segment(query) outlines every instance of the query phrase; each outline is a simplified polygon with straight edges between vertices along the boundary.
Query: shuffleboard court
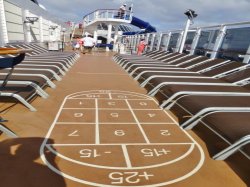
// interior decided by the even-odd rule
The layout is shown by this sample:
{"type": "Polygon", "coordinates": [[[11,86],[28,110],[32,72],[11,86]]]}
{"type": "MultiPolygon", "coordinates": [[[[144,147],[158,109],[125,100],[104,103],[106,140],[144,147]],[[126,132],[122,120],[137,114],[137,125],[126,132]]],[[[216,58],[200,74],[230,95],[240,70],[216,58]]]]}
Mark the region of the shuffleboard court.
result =
{"type": "Polygon", "coordinates": [[[204,161],[204,154],[200,146],[194,141],[192,137],[182,130],[170,115],[165,111],[159,108],[154,99],[145,95],[131,92],[106,90],[95,90],[93,91],[85,91],[71,94],[65,98],[40,150],[42,160],[55,172],[69,179],[86,185],[95,186],[163,186],[179,182],[190,177],[200,169],[204,161]],[[56,162],[51,163],[44,153],[48,151],[52,152],[56,157],[56,162]]]}

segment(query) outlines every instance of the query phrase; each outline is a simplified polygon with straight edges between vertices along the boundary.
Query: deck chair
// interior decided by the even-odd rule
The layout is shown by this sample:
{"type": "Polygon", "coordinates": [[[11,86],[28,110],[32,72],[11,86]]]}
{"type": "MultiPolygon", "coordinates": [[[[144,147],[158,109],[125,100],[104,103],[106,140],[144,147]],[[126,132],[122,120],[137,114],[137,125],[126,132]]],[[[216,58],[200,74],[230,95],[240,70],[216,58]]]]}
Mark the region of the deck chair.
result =
{"type": "MultiPolygon", "coordinates": [[[[213,76],[218,75],[218,76],[214,78],[219,78],[227,74],[227,68],[229,68],[228,71],[234,68],[236,68],[244,65],[241,63],[230,63],[227,61],[222,61],[218,63],[218,61],[209,59],[207,57],[188,55],[189,56],[184,56],[184,57],[170,63],[168,63],[172,66],[164,65],[166,69],[168,67],[174,67],[171,65],[175,65],[178,67],[186,68],[186,69],[197,72],[197,73],[201,74],[208,76],[213,76]],[[224,65],[224,69],[219,72],[217,67],[224,65]],[[215,73],[211,70],[215,69],[215,73]]],[[[161,69],[160,67],[154,68],[148,68],[151,66],[149,65],[146,70],[142,68],[137,68],[138,72],[137,73],[134,69],[134,72],[130,74],[136,74],[132,76],[143,85],[145,85],[151,78],[162,77],[167,76],[169,72],[165,69],[161,69]]],[[[156,67],[159,64],[155,64],[156,67]]],[[[126,71],[132,71],[130,70],[126,69],[128,70],[126,71]]],[[[154,67],[153,65],[152,63],[152,67],[154,67]]]]}
{"type": "MultiPolygon", "coordinates": [[[[248,65],[245,65],[241,63],[236,62],[232,62],[230,63],[222,66],[218,68],[217,67],[217,71],[213,70],[210,70],[214,72],[212,73],[218,73],[221,77],[221,73],[225,75],[219,79],[225,82],[232,83],[232,85],[222,86],[224,85],[199,85],[185,84],[185,82],[182,83],[184,84],[168,84],[159,89],[155,95],[155,96],[159,102],[161,107],[164,108],[172,102],[184,95],[199,94],[196,92],[238,92],[245,91],[240,88],[236,88],[239,86],[244,87],[248,84],[250,69],[248,65]],[[223,73],[224,69],[226,69],[227,74],[223,73]],[[232,68],[232,70],[228,70],[230,69],[228,67],[232,68]],[[241,64],[241,66],[237,65],[241,64]]],[[[217,75],[212,76],[217,78],[217,75]]]]}
{"type": "Polygon", "coordinates": [[[156,65],[158,64],[147,66],[148,67],[143,67],[143,65],[135,68],[133,68],[132,72],[130,69],[130,75],[136,80],[140,79],[141,76],[145,73],[153,72],[151,73],[154,74],[154,72],[165,71],[170,68],[181,69],[187,71],[189,71],[188,68],[193,68],[191,67],[196,66],[200,64],[205,63],[212,61],[213,60],[206,58],[208,57],[204,57],[196,58],[194,55],[194,58],[190,60],[184,61],[183,60],[184,64],[179,66],[168,64],[165,65],[165,67],[160,67],[156,65]]]}
{"type": "Polygon", "coordinates": [[[140,61],[138,62],[145,61],[152,61],[157,62],[157,60],[152,59],[152,58],[144,56],[132,56],[134,57],[128,56],[130,57],[113,57],[113,59],[117,64],[126,63],[132,61],[136,61],[134,62],[140,61]]]}
{"type": "MultiPolygon", "coordinates": [[[[238,70],[240,68],[237,68],[238,64],[237,62],[230,62],[224,61],[221,59],[215,59],[211,61],[213,61],[219,65],[215,67],[213,63],[206,63],[206,70],[208,71],[212,70],[209,68],[213,67],[214,70],[218,69],[218,74],[210,78],[210,79],[212,82],[217,81],[213,80],[214,79],[221,81],[221,80],[217,79],[222,77],[222,75],[224,76],[238,70]],[[223,72],[224,70],[224,65],[228,64],[226,63],[235,64],[235,66],[231,66],[232,69],[228,71],[223,72]],[[220,72],[222,71],[223,73],[220,72]]],[[[170,84],[167,76],[160,76],[162,77],[157,76],[147,80],[151,80],[143,84],[143,86],[150,92],[147,94],[154,96],[159,90],[161,88],[166,85],[168,85],[170,84]]],[[[200,80],[199,76],[206,77],[204,74],[204,73],[198,75],[195,81],[188,78],[185,80],[181,77],[178,79],[174,81],[177,82],[181,83],[181,79],[183,80],[181,84],[185,86],[185,82],[188,84],[192,85],[192,81],[197,82],[205,82],[201,80],[200,80]]],[[[241,63],[241,66],[239,67],[244,67],[247,66],[241,63]]],[[[202,71],[204,71],[204,69],[202,70],[198,69],[201,70],[196,73],[198,73],[202,71]]]]}
{"type": "MultiPolygon", "coordinates": [[[[19,76],[36,76],[44,78],[47,82],[47,83],[50,87],[55,88],[55,84],[52,81],[57,79],[54,76],[55,72],[51,72],[51,71],[45,69],[43,70],[36,68],[38,69],[26,68],[18,68],[13,70],[12,75],[14,76],[18,75],[19,76]]],[[[5,75],[9,73],[9,68],[4,68],[6,69],[0,69],[0,75],[5,75]]]]}
{"type": "MultiPolygon", "coordinates": [[[[217,64],[219,67],[219,65],[227,62],[227,61],[216,59],[212,60],[210,59],[203,61],[201,60],[203,59],[198,59],[199,63],[196,62],[187,68],[177,67],[179,68],[167,67],[162,68],[158,67],[153,69],[153,72],[151,72],[151,70],[147,71],[148,68],[142,68],[135,70],[131,73],[133,77],[133,75],[139,73],[135,78],[135,80],[141,79],[139,82],[142,81],[141,86],[146,88],[149,92],[150,96],[157,92],[160,88],[169,82],[175,82],[173,81],[180,82],[193,82],[191,81],[198,82],[205,82],[200,80],[201,79],[208,79],[212,81],[210,82],[216,82],[218,81],[214,78],[202,75],[197,72],[196,71],[197,75],[191,76],[187,75],[183,77],[176,74],[176,76],[169,76],[168,73],[177,73],[181,71],[183,73],[194,73],[194,71],[189,70],[193,68],[192,67],[198,66],[201,64],[206,64],[207,69],[208,68],[213,68],[211,67],[215,65],[213,63],[217,64]],[[150,73],[154,73],[155,72],[159,72],[160,74],[155,75],[150,74],[149,78],[145,79],[147,80],[142,80],[142,79],[141,76],[146,73],[150,73]],[[173,79],[175,78],[176,80],[173,79]]],[[[196,61],[198,60],[193,60],[196,61]]]]}
{"type": "Polygon", "coordinates": [[[123,67],[128,73],[132,74],[136,71],[141,69],[145,67],[153,67],[149,69],[152,69],[160,67],[180,67],[186,65],[184,64],[189,64],[186,66],[182,68],[184,68],[192,65],[193,64],[197,64],[205,60],[207,60],[207,58],[204,58],[200,56],[191,55],[187,55],[183,54],[184,55],[175,56],[171,58],[171,57],[167,60],[169,61],[154,63],[147,63],[143,62],[139,63],[128,63],[124,66],[123,67]],[[201,59],[197,61],[194,60],[197,59],[201,59]],[[178,63],[175,62],[177,61],[178,63]]]}
{"type": "Polygon", "coordinates": [[[178,66],[183,63],[187,63],[188,61],[196,58],[200,58],[202,56],[190,55],[186,55],[184,54],[179,56],[173,57],[174,58],[167,60],[169,61],[161,62],[162,61],[156,62],[159,64],[156,64],[152,62],[140,62],[134,63],[136,62],[130,62],[123,66],[122,67],[128,72],[130,72],[132,68],[138,66],[138,67],[140,66],[149,65],[153,66],[151,65],[158,65],[160,64],[168,66],[178,66]]]}
{"type": "Polygon", "coordinates": [[[137,63],[141,62],[146,63],[144,62],[152,63],[157,62],[155,63],[160,62],[161,62],[161,63],[165,61],[166,60],[173,58],[180,55],[180,53],[166,53],[165,55],[160,58],[152,59],[153,58],[149,58],[143,57],[145,58],[131,59],[122,59],[118,61],[115,61],[121,66],[123,66],[127,64],[127,63],[131,64],[132,63],[137,63]]]}
{"type": "MultiPolygon", "coordinates": [[[[186,58],[187,60],[189,55],[183,54],[178,54],[172,55],[168,54],[170,55],[164,59],[166,60],[162,61],[130,61],[126,63],[123,64],[122,67],[123,68],[128,72],[130,72],[134,69],[138,67],[153,66],[177,66],[171,63],[173,63],[178,60],[183,59],[185,61],[186,58]]],[[[193,56],[192,56],[193,58],[195,57],[193,56]]]]}
{"type": "MultiPolygon", "coordinates": [[[[160,61],[156,59],[157,57],[160,58],[164,58],[164,56],[167,56],[174,53],[164,52],[159,52],[161,53],[156,53],[150,56],[151,55],[147,56],[145,55],[141,56],[135,55],[137,56],[126,55],[128,56],[116,56],[113,58],[115,62],[117,62],[119,65],[120,61],[160,61]],[[161,57],[158,56],[162,55],[161,56],[161,57]]],[[[176,54],[178,54],[177,52],[176,54]]]]}
{"type": "Polygon", "coordinates": [[[25,49],[26,48],[30,48],[33,50],[32,53],[25,55],[28,56],[27,59],[32,60],[40,60],[50,62],[57,62],[66,63],[68,67],[72,66],[75,61],[79,58],[79,54],[78,53],[66,52],[50,52],[46,49],[34,44],[23,44],[19,43],[21,44],[10,44],[6,46],[8,47],[21,48],[25,49]],[[34,52],[35,51],[37,52],[34,52]]]}
{"type": "Polygon", "coordinates": [[[9,72],[1,82],[1,96],[4,97],[12,97],[18,100],[32,111],[36,111],[36,109],[27,102],[37,94],[44,98],[48,98],[48,94],[41,89],[38,85],[31,81],[24,81],[10,80],[15,66],[21,63],[25,56],[25,52],[30,50],[11,49],[5,48],[2,49],[0,49],[0,54],[19,54],[19,55],[15,57],[1,58],[0,60],[1,64],[0,65],[0,69],[5,69],[10,67],[9,72]]]}
{"type": "Polygon", "coordinates": [[[35,56],[41,56],[41,57],[45,55],[45,56],[56,57],[62,58],[62,57],[72,61],[77,59],[78,57],[79,59],[79,54],[76,52],[63,51],[65,52],[58,51],[54,52],[55,51],[49,51],[49,50],[34,43],[29,43],[31,44],[24,44],[24,47],[29,47],[33,49],[34,51],[38,51],[41,52],[37,55],[35,56]]]}
{"type": "Polygon", "coordinates": [[[250,128],[249,124],[250,118],[250,113],[249,108],[243,108],[243,110],[239,108],[235,108],[234,110],[221,111],[205,116],[202,120],[202,124],[203,124],[216,133],[220,138],[228,144],[225,148],[213,156],[213,159],[218,160],[224,160],[236,152],[239,151],[243,154],[249,159],[250,159],[250,128]]]}
{"type": "MultiPolygon", "coordinates": [[[[213,156],[214,159],[219,160],[224,160],[232,154],[237,151],[244,146],[245,148],[246,154],[243,154],[250,160],[249,147],[250,140],[249,117],[250,108],[249,105],[249,96],[241,97],[237,96],[231,97],[227,97],[223,96],[223,98],[213,98],[214,102],[213,103],[213,107],[209,107],[207,106],[194,115],[193,117],[181,125],[185,130],[191,129],[198,124],[199,121],[206,122],[202,124],[207,124],[207,120],[203,119],[210,115],[213,119],[213,122],[208,125],[206,125],[207,127],[218,135],[218,134],[231,145],[213,156]],[[215,115],[220,113],[230,113],[227,120],[221,119],[219,124],[216,120],[214,123],[214,121],[219,116],[215,115]],[[219,107],[217,106],[222,105],[223,102],[230,102],[231,100],[231,104],[225,104],[219,107]],[[248,113],[241,116],[240,113],[248,113]],[[239,101],[235,102],[235,100],[236,99],[239,101]]],[[[207,97],[202,99],[208,99],[207,97]]],[[[198,103],[194,103],[195,106],[198,103]]]]}
{"type": "Polygon", "coordinates": [[[118,53],[113,56],[113,58],[115,61],[119,59],[138,59],[142,58],[140,59],[147,57],[145,58],[150,58],[160,54],[164,54],[167,52],[165,51],[152,51],[144,53],[143,52],[142,56],[134,55],[118,54],[118,53]]]}
{"type": "Polygon", "coordinates": [[[248,92],[242,92],[235,94],[231,94],[225,95],[227,94],[202,94],[196,95],[184,96],[178,99],[175,103],[169,110],[173,111],[180,120],[180,126],[184,128],[185,129],[191,129],[196,125],[199,120],[205,116],[215,112],[218,111],[223,111],[225,107],[226,108],[246,107],[250,107],[250,93],[248,92]]]}
{"type": "MultiPolygon", "coordinates": [[[[217,160],[223,160],[225,159],[235,152],[239,150],[249,159],[250,157],[249,145],[250,141],[250,130],[249,126],[250,98],[250,91],[249,93],[250,86],[234,87],[224,87],[218,86],[216,90],[215,86],[207,88],[208,86],[199,87],[200,91],[211,91],[211,88],[215,90],[214,94],[208,93],[203,94],[201,93],[194,93],[194,95],[183,96],[176,100],[174,106],[171,106],[170,110],[176,114],[179,118],[181,123],[181,127],[187,129],[191,129],[201,121],[211,130],[221,137],[230,145],[212,157],[217,160]],[[243,152],[240,148],[244,147],[243,152]],[[229,93],[234,92],[236,93],[229,93]]],[[[226,81],[238,81],[238,83],[241,78],[244,84],[244,81],[249,83],[250,78],[249,69],[244,69],[246,70],[233,73],[228,76],[223,78],[226,81]]],[[[187,94],[184,91],[183,94],[187,94]]]]}
{"type": "MultiPolygon", "coordinates": [[[[57,80],[61,80],[60,76],[66,75],[65,74],[65,72],[63,68],[60,64],[47,63],[31,62],[27,63],[29,62],[21,61],[23,62],[17,65],[16,64],[15,70],[44,70],[49,71],[53,74],[55,79],[57,80]]],[[[0,56],[0,58],[13,57],[15,57],[12,55],[6,55],[4,56],[0,56]]]]}
{"type": "MultiPolygon", "coordinates": [[[[35,108],[28,103],[26,99],[32,98],[36,93],[36,91],[33,87],[24,85],[17,85],[13,84],[9,85],[8,81],[13,71],[15,66],[21,62],[24,59],[25,55],[25,51],[23,50],[13,49],[3,48],[5,49],[0,49],[0,54],[19,54],[18,56],[11,58],[12,57],[1,59],[0,60],[0,69],[9,68],[11,68],[9,72],[6,76],[4,80],[2,82],[0,90],[0,97],[12,97],[18,100],[33,111],[35,111],[35,108]]],[[[17,135],[5,126],[2,123],[8,121],[0,117],[0,130],[4,133],[11,137],[17,137],[17,135]]]]}

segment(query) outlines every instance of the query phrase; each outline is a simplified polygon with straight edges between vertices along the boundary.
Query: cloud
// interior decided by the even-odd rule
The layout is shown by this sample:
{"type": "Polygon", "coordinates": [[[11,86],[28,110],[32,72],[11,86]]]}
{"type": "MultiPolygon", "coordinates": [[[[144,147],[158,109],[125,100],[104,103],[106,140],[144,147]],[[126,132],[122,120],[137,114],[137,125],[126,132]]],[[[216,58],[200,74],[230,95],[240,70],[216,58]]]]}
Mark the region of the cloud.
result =
{"type": "Polygon", "coordinates": [[[198,17],[195,20],[194,26],[200,26],[206,24],[206,25],[219,24],[231,22],[236,22],[247,21],[250,17],[250,13],[249,9],[250,5],[250,0],[211,0],[207,1],[203,0],[167,0],[119,0],[92,0],[88,1],[78,0],[60,0],[60,4],[58,1],[44,0],[37,0],[46,7],[48,11],[53,13],[66,21],[72,21],[81,22],[83,16],[97,9],[118,9],[119,6],[124,3],[131,4],[133,1],[134,7],[134,15],[139,18],[145,21],[149,22],[159,30],[165,31],[171,29],[179,29],[184,27],[187,18],[183,13],[188,9],[193,9],[198,13],[198,17]]]}

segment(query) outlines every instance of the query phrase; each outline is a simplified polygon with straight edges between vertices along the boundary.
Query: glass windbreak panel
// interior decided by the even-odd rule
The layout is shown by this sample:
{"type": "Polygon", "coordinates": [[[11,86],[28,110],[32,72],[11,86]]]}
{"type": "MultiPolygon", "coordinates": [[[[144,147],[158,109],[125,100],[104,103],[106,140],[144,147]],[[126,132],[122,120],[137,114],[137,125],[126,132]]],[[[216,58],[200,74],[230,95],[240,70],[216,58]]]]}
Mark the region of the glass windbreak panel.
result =
{"type": "Polygon", "coordinates": [[[138,34],[134,39],[134,44],[136,50],[138,43],[138,36],[139,38],[138,34]]]}
{"type": "Polygon", "coordinates": [[[147,44],[148,42],[148,44],[145,50],[148,51],[149,50],[151,45],[153,41],[152,42],[153,36],[151,33],[148,38],[147,44]]]}
{"type": "Polygon", "coordinates": [[[220,58],[224,58],[232,60],[241,61],[244,59],[239,57],[241,55],[247,54],[246,53],[250,44],[250,27],[246,27],[248,28],[239,28],[227,29],[226,34],[224,38],[221,46],[219,50],[218,57],[220,58]]]}
{"type": "Polygon", "coordinates": [[[99,11],[99,18],[106,18],[107,16],[107,12],[105,11],[99,11]]]}
{"type": "Polygon", "coordinates": [[[206,53],[209,42],[209,38],[211,33],[211,31],[201,31],[201,32],[198,42],[197,46],[195,50],[195,54],[198,55],[205,55],[206,53]]]}
{"type": "Polygon", "coordinates": [[[152,40],[152,35],[151,33],[148,39],[148,44],[150,47],[152,40]]]}
{"type": "Polygon", "coordinates": [[[163,34],[162,37],[160,45],[160,50],[165,50],[167,46],[167,42],[169,35],[167,34],[163,34]]]}
{"type": "Polygon", "coordinates": [[[184,46],[183,52],[185,53],[189,53],[190,52],[192,43],[195,36],[195,32],[188,32],[187,35],[186,40],[184,46]]]}
{"type": "Polygon", "coordinates": [[[213,35],[212,42],[214,44],[219,33],[219,30],[215,30],[213,35]]]}
{"type": "Polygon", "coordinates": [[[157,46],[160,38],[160,35],[156,35],[155,38],[153,46],[153,50],[157,50],[157,46]]]}
{"type": "MultiPolygon", "coordinates": [[[[206,48],[207,52],[212,51],[214,47],[217,37],[219,33],[219,30],[213,30],[209,32],[211,33],[210,34],[208,39],[208,43],[206,44],[206,48]]],[[[207,55],[208,56],[211,54],[207,55]]]]}
{"type": "Polygon", "coordinates": [[[168,48],[168,52],[169,50],[170,52],[174,50],[176,47],[180,33],[174,33],[173,35],[172,33],[170,40],[168,48]]]}

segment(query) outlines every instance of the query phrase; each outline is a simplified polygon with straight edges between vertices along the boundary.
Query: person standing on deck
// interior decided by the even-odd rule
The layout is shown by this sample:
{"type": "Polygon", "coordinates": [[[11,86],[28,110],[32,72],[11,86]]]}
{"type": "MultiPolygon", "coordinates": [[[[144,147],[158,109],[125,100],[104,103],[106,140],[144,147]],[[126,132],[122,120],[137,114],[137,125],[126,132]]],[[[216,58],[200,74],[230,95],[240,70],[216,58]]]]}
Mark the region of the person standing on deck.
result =
{"type": "Polygon", "coordinates": [[[84,48],[83,53],[84,55],[87,51],[87,53],[91,53],[93,46],[94,48],[95,42],[95,41],[92,36],[87,35],[83,38],[83,42],[84,48]]]}
{"type": "Polygon", "coordinates": [[[118,16],[122,19],[123,19],[126,11],[126,6],[128,5],[124,4],[119,8],[118,16]]]}
{"type": "Polygon", "coordinates": [[[145,41],[143,40],[145,39],[141,39],[141,40],[138,45],[137,50],[137,55],[141,55],[142,54],[144,50],[147,45],[145,41]]]}

